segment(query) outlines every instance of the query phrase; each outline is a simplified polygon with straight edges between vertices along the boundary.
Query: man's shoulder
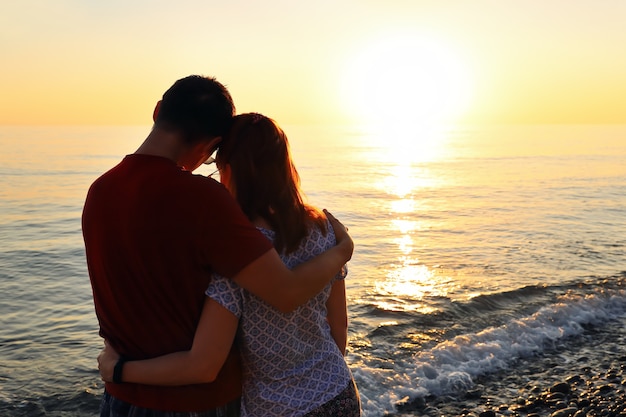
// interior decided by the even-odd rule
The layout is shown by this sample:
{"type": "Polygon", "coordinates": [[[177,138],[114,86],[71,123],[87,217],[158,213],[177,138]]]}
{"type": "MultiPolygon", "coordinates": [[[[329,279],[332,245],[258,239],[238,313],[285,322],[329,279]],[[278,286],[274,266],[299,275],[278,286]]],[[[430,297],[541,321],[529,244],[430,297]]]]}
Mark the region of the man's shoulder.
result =
{"type": "Polygon", "coordinates": [[[198,198],[206,197],[215,198],[231,198],[230,194],[222,184],[213,179],[200,174],[194,174],[183,170],[177,180],[180,182],[180,186],[185,188],[189,191],[200,194],[194,194],[198,198]]]}

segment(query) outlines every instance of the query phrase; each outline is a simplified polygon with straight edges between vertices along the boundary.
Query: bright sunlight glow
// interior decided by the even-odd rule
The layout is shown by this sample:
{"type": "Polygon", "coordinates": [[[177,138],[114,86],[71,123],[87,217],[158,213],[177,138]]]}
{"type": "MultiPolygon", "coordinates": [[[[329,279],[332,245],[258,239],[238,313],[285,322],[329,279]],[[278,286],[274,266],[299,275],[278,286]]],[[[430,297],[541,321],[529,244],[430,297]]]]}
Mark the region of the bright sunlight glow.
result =
{"type": "Polygon", "coordinates": [[[344,100],[360,121],[375,129],[382,127],[387,131],[393,127],[406,131],[405,127],[420,126],[418,130],[452,120],[463,112],[469,102],[471,85],[469,71],[460,58],[442,43],[429,39],[422,39],[415,36],[399,35],[376,41],[359,52],[348,65],[343,83],[344,100]]]}

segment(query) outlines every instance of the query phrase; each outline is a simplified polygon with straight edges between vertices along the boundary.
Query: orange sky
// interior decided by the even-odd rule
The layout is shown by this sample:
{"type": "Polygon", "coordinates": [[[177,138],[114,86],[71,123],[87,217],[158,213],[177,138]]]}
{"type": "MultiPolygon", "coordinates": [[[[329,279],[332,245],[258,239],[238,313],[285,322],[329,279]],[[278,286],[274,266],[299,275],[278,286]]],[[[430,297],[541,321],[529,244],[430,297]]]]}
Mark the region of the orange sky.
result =
{"type": "Polygon", "coordinates": [[[438,117],[480,123],[626,123],[626,2],[619,0],[429,1],[320,0],[315,2],[263,1],[147,1],[21,0],[0,6],[0,91],[0,124],[150,124],[153,104],[176,79],[191,74],[214,75],[230,88],[239,111],[260,111],[284,124],[307,123],[360,123],[377,115],[396,120],[415,117],[420,121],[438,117]]]}

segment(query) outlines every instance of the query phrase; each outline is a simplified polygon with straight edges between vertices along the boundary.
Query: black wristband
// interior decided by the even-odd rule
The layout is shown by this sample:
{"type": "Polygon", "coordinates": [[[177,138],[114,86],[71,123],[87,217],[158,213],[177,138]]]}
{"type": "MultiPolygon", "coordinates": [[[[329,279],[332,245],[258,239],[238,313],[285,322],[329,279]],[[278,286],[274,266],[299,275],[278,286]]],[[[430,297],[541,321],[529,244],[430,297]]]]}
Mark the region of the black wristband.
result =
{"type": "Polygon", "coordinates": [[[120,356],[113,370],[113,383],[119,384],[123,382],[122,378],[123,368],[123,367],[125,363],[128,359],[124,356],[120,356]]]}

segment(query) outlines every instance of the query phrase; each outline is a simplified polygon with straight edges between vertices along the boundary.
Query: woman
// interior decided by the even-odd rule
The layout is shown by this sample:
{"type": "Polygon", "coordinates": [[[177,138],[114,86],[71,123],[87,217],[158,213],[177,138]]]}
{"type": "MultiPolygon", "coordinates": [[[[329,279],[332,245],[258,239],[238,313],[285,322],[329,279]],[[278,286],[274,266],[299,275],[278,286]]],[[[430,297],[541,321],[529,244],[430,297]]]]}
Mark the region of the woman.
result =
{"type": "MultiPolygon", "coordinates": [[[[115,370],[117,380],[154,385],[179,385],[212,381],[218,373],[234,341],[242,356],[243,374],[243,392],[241,410],[243,416],[360,416],[360,399],[344,357],[347,340],[347,316],[344,278],[346,273],[345,269],[323,291],[293,312],[285,315],[223,277],[215,276],[206,292],[207,299],[191,350],[140,361],[118,361],[118,355],[108,346],[98,358],[103,379],[111,381],[115,370]]],[[[236,199],[249,219],[271,240],[287,266],[291,268],[336,244],[333,230],[322,212],[304,203],[299,186],[299,177],[291,159],[287,137],[273,120],[256,113],[238,115],[229,134],[220,147],[216,161],[221,181],[236,199]]]]}

